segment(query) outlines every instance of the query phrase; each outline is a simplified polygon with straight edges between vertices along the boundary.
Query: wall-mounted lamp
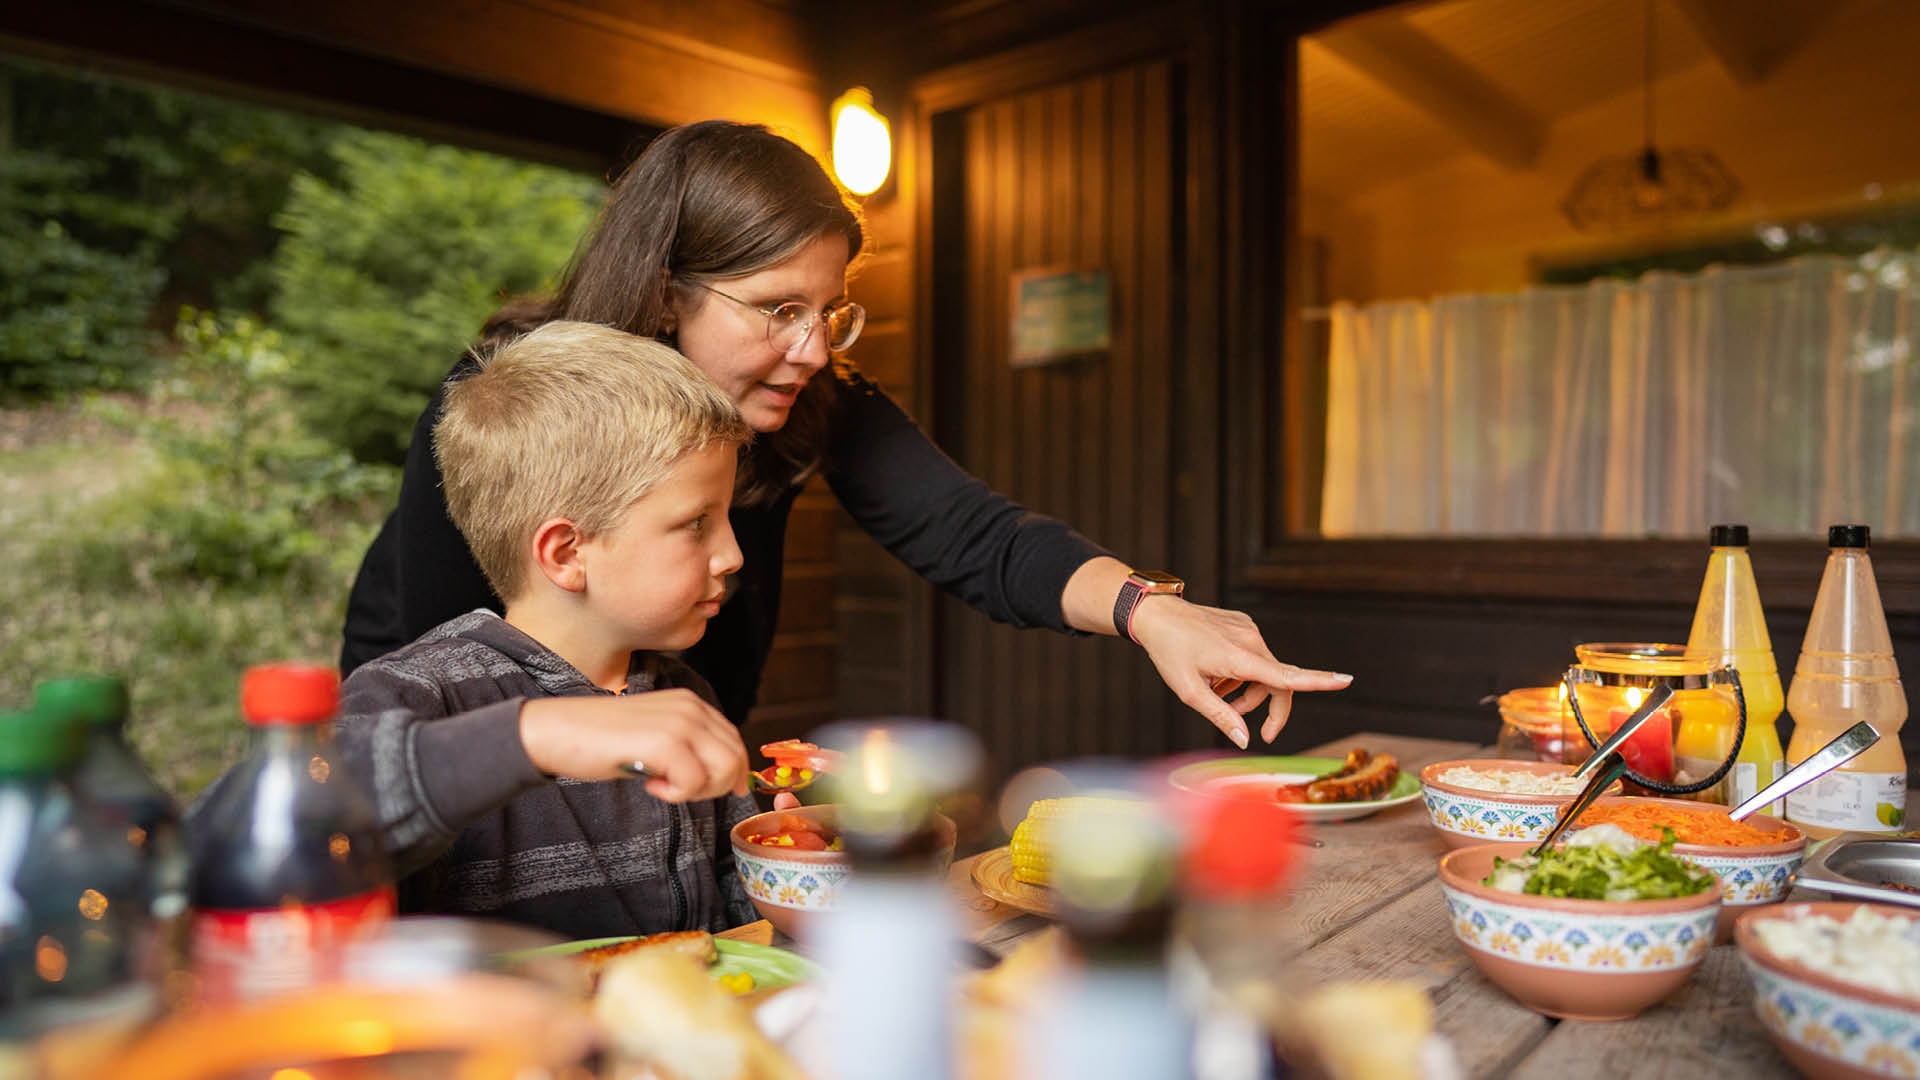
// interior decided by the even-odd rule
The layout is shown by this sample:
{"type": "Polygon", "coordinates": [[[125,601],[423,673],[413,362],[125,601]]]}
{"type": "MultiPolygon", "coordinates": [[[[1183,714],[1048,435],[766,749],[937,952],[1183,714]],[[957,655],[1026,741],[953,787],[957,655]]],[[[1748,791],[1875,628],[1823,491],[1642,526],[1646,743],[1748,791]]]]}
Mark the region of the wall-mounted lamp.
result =
{"type": "Polygon", "coordinates": [[[891,145],[888,123],[874,108],[870,92],[864,87],[854,87],[836,99],[830,109],[833,168],[837,177],[853,194],[865,196],[872,193],[884,183],[890,167],[891,145]]]}

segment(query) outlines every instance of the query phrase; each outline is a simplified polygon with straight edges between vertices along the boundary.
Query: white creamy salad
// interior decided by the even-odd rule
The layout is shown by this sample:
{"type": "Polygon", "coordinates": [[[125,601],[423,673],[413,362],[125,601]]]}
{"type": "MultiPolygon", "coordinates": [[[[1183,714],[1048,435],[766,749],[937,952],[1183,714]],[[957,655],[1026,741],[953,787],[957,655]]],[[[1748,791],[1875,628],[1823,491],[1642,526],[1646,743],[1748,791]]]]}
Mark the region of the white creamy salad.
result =
{"type": "Polygon", "coordinates": [[[1584,778],[1576,778],[1569,774],[1552,774],[1544,775],[1517,769],[1477,769],[1465,766],[1457,766],[1436,775],[1440,782],[1481,791],[1515,794],[1544,795],[1571,795],[1579,793],[1587,782],[1584,778]]]}
{"type": "Polygon", "coordinates": [[[1847,982],[1920,999],[1920,927],[1913,918],[1883,915],[1864,907],[1855,909],[1844,922],[1822,914],[1795,918],[1768,918],[1754,923],[1754,934],[1771,953],[1847,982]]]}

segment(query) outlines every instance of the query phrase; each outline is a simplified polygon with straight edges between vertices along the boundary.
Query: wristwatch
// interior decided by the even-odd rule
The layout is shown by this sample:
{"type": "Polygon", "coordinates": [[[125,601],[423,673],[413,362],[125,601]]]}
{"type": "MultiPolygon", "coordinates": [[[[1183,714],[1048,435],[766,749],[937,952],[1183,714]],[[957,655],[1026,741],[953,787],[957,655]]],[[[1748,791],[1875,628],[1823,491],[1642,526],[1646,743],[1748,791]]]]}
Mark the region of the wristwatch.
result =
{"type": "Polygon", "coordinates": [[[1119,591],[1113,611],[1114,626],[1121,637],[1138,642],[1131,630],[1132,617],[1140,601],[1149,595],[1165,595],[1178,596],[1184,593],[1185,584],[1183,580],[1168,574],[1156,571],[1131,570],[1119,591]]]}

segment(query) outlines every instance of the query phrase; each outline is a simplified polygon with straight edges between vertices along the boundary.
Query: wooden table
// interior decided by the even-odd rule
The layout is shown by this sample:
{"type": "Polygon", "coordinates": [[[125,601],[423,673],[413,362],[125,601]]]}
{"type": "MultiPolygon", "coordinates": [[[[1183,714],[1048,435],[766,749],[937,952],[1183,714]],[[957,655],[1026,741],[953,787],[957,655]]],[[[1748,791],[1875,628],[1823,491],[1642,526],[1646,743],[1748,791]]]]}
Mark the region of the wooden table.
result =
{"type": "MultiPolygon", "coordinates": [[[[1306,947],[1295,968],[1301,981],[1404,979],[1426,987],[1435,1007],[1437,1028],[1451,1039],[1470,1075],[1565,1080],[1572,1077],[1696,1080],[1713,1075],[1753,1080],[1799,1076],[1769,1040],[1752,1008],[1752,992],[1734,945],[1715,946],[1694,976],[1672,997],[1632,1020],[1608,1023],[1552,1020],[1520,1005],[1482,976],[1454,937],[1436,875],[1437,860],[1446,850],[1418,801],[1357,821],[1319,826],[1314,833],[1325,845],[1313,851],[1289,908],[1290,930],[1306,947]]],[[[975,940],[998,955],[1047,925],[1046,920],[996,902],[978,892],[969,874],[976,856],[954,863],[948,885],[971,921],[975,940]]],[[[1472,743],[1362,733],[1305,751],[1315,756],[1342,757],[1355,745],[1392,753],[1409,772],[1435,761],[1492,755],[1472,743]]]]}

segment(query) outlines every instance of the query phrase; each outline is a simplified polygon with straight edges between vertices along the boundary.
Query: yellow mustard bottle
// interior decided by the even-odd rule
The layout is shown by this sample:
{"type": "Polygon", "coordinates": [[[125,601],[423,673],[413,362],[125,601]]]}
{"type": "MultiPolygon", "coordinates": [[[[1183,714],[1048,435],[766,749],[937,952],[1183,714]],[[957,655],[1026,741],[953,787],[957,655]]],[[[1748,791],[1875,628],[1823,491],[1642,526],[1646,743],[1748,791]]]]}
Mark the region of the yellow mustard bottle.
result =
{"type": "MultiPolygon", "coordinates": [[[[1747,726],[1734,763],[1722,785],[1700,797],[1736,806],[1785,773],[1785,760],[1775,724],[1784,706],[1784,697],[1750,562],[1748,527],[1740,524],[1718,524],[1709,529],[1711,553],[1688,640],[1688,652],[1706,654],[1738,671],[1746,706],[1747,726]]],[[[1730,745],[1736,716],[1685,718],[1675,744],[1683,769],[1689,764],[1703,776],[1719,765],[1730,745]]],[[[1776,801],[1762,811],[1778,816],[1782,807],[1776,801]]]]}
{"type": "Polygon", "coordinates": [[[1868,551],[1869,529],[1864,525],[1835,525],[1829,531],[1829,554],[1787,700],[1795,726],[1788,753],[1790,763],[1799,763],[1858,721],[1869,721],[1881,736],[1869,749],[1787,796],[1787,817],[1817,839],[1849,831],[1889,834],[1903,829],[1907,796],[1907,768],[1898,733],[1906,718],[1908,707],[1868,551]]]}

